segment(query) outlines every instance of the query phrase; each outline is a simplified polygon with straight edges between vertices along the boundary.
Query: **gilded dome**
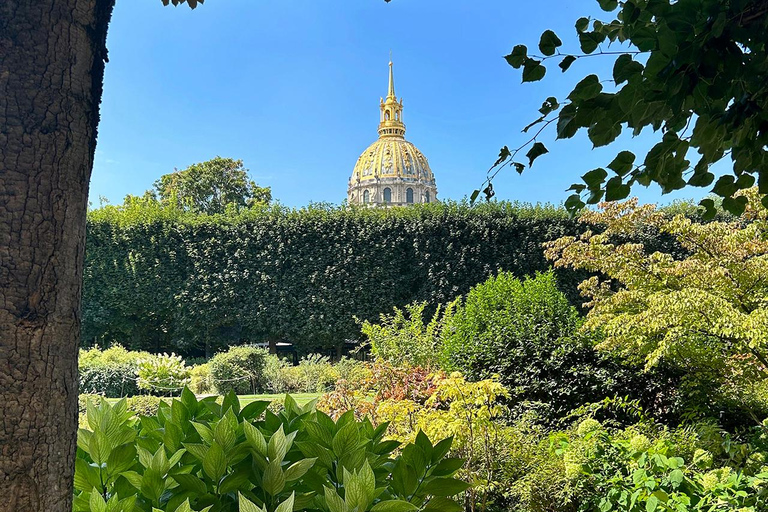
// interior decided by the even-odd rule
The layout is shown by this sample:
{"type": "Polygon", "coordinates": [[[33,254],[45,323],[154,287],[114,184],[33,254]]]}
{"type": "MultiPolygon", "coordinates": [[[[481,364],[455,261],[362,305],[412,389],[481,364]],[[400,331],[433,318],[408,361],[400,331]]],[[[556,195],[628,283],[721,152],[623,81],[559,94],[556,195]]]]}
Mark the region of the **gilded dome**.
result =
{"type": "Polygon", "coordinates": [[[434,177],[429,167],[428,161],[420,151],[411,143],[406,140],[392,137],[383,137],[376,141],[367,148],[359,158],[354,168],[351,181],[361,181],[387,177],[423,181],[434,183],[434,177]]]}
{"type": "Polygon", "coordinates": [[[352,204],[385,205],[405,205],[417,203],[429,203],[437,200],[437,190],[434,177],[426,158],[414,145],[405,139],[405,126],[402,119],[403,102],[395,96],[392,63],[389,62],[389,88],[387,98],[380,100],[380,108],[379,139],[369,146],[358,159],[349,181],[348,194],[348,201],[352,204]]]}

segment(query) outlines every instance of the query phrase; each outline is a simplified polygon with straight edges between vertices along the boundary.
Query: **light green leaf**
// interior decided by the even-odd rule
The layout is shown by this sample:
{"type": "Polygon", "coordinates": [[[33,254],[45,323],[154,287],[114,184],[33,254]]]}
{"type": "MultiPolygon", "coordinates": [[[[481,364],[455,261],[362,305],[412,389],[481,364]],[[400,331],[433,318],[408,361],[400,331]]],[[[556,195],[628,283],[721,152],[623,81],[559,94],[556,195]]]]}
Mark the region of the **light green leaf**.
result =
{"type": "MultiPolygon", "coordinates": [[[[383,501],[378,503],[371,508],[371,512],[407,512],[416,510],[420,510],[416,506],[406,501],[398,500],[390,500],[388,501],[383,501]]],[[[431,509],[435,511],[439,509],[431,509]]]]}
{"type": "Polygon", "coordinates": [[[214,482],[218,483],[226,471],[227,464],[223,450],[215,441],[208,450],[203,461],[202,465],[205,472],[214,482]]]}

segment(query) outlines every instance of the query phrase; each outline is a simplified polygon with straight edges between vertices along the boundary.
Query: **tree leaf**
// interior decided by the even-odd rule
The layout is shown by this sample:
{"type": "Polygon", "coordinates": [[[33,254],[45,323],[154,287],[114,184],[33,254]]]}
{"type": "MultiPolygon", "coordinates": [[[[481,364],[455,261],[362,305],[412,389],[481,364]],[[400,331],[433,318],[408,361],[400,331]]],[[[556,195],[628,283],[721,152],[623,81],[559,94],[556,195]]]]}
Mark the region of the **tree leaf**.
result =
{"type": "Polygon", "coordinates": [[[636,157],[635,157],[634,153],[625,150],[620,152],[608,166],[608,168],[612,170],[620,176],[626,175],[632,168],[636,157]]]}
{"type": "Polygon", "coordinates": [[[578,36],[581,48],[584,53],[589,54],[593,53],[597,48],[599,44],[603,42],[605,38],[604,34],[596,32],[580,32],[578,36]]]}
{"type": "Polygon", "coordinates": [[[533,59],[528,58],[523,65],[522,82],[532,82],[541,80],[546,74],[546,69],[540,61],[533,59]]]}
{"type": "Polygon", "coordinates": [[[605,193],[605,197],[606,201],[614,201],[624,199],[630,195],[630,186],[622,182],[622,178],[619,176],[615,176],[606,182],[605,193]]]}
{"type": "Polygon", "coordinates": [[[562,72],[563,72],[567,71],[570,67],[577,59],[574,55],[568,55],[563,58],[563,60],[557,65],[561,68],[562,72]]]}
{"type": "Polygon", "coordinates": [[[548,153],[548,150],[544,144],[540,142],[535,142],[531,148],[526,154],[529,159],[529,167],[532,166],[535,159],[544,154],[548,153]]]}
{"type": "Polygon", "coordinates": [[[514,68],[517,69],[521,67],[527,59],[527,47],[524,45],[516,45],[513,49],[511,53],[505,56],[507,63],[514,68]]]}
{"type": "Polygon", "coordinates": [[[562,46],[562,42],[556,34],[551,30],[547,30],[542,33],[539,44],[539,48],[542,53],[546,56],[550,56],[554,55],[558,47],[562,46]]]}
{"type": "Polygon", "coordinates": [[[622,83],[642,74],[644,67],[641,63],[634,61],[631,55],[627,54],[622,54],[615,61],[613,69],[613,75],[616,85],[620,85],[622,83]]]}
{"type": "Polygon", "coordinates": [[[582,176],[582,180],[587,184],[590,190],[593,190],[600,187],[605,180],[607,176],[607,171],[602,168],[597,168],[586,173],[582,176]]]}
{"type": "Polygon", "coordinates": [[[592,74],[586,77],[579,82],[577,84],[568,96],[572,101],[587,100],[594,98],[602,91],[603,87],[599,80],[598,75],[592,74]]]}

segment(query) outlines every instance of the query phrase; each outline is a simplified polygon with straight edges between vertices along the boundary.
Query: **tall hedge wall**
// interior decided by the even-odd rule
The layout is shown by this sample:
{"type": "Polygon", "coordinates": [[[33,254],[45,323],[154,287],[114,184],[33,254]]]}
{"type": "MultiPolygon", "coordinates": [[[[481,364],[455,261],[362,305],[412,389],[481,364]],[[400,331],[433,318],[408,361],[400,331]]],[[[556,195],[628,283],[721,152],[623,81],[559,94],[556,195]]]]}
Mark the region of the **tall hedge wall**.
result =
{"type": "MultiPolygon", "coordinates": [[[[274,206],[230,216],[194,216],[152,205],[107,206],[89,213],[84,290],[83,344],[107,345],[115,341],[134,349],[201,355],[236,342],[292,341],[300,352],[333,349],[345,340],[359,338],[359,328],[353,317],[368,320],[412,301],[445,302],[503,269],[520,276],[548,268],[541,243],[584,229],[559,208],[501,203],[490,203],[472,207],[465,204],[437,204],[391,209],[364,209],[318,205],[298,210],[274,206]]],[[[574,303],[579,303],[576,285],[584,276],[562,271],[558,276],[561,288],[574,303]]],[[[651,245],[666,244],[663,239],[649,233],[651,245]]]]}

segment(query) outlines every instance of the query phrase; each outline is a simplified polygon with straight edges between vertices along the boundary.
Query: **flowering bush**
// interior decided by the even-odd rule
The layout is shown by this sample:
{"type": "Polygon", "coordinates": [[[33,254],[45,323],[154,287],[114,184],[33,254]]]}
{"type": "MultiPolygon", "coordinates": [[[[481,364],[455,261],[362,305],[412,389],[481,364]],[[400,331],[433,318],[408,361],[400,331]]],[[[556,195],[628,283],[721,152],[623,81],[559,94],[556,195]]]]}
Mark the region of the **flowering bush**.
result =
{"type": "Polygon", "coordinates": [[[140,389],[144,389],[159,395],[166,395],[179,394],[184,387],[190,382],[190,371],[181,357],[174,354],[162,354],[143,359],[138,363],[138,385],[140,389]]]}

